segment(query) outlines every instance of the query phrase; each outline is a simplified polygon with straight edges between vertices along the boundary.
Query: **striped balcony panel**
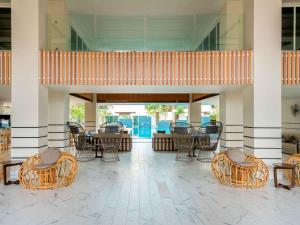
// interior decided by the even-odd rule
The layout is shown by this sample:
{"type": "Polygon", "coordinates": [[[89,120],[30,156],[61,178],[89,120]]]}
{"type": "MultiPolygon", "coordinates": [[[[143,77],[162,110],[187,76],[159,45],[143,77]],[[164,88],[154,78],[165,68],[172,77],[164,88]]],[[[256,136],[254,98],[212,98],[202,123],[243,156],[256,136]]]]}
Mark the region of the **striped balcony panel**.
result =
{"type": "Polygon", "coordinates": [[[199,52],[171,52],[167,51],[157,52],[79,52],[57,51],[41,51],[41,64],[40,79],[42,84],[49,85],[103,85],[107,86],[130,85],[162,85],[175,86],[179,85],[183,86],[188,85],[246,85],[252,83],[253,71],[253,58],[252,51],[221,51],[199,52]]]}
{"type": "Polygon", "coordinates": [[[11,81],[11,65],[12,67],[11,58],[11,51],[0,51],[0,85],[10,85],[11,81]]]}

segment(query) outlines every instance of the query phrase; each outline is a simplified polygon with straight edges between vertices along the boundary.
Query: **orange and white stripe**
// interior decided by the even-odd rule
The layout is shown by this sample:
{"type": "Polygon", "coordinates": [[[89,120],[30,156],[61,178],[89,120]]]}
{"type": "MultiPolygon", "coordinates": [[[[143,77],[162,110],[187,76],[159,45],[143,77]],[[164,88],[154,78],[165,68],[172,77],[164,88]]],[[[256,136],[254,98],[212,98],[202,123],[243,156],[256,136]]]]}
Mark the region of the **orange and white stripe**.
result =
{"type": "Polygon", "coordinates": [[[287,85],[296,85],[300,84],[300,51],[283,51],[282,54],[282,84],[287,85]]]}
{"type": "Polygon", "coordinates": [[[11,81],[11,71],[12,65],[11,60],[11,51],[0,51],[0,85],[10,85],[11,81]]]}
{"type": "MultiPolygon", "coordinates": [[[[201,85],[245,85],[252,84],[253,80],[253,56],[252,51],[223,51],[201,52],[177,52],[173,51],[153,52],[81,52],[59,51],[50,51],[42,50],[40,54],[41,67],[40,68],[40,83],[46,85],[166,85],[170,86],[201,85]]],[[[282,57],[282,74],[283,84],[299,84],[300,78],[300,52],[283,52],[282,57]]],[[[5,85],[9,85],[11,81],[11,51],[0,51],[0,84],[5,85]]]]}

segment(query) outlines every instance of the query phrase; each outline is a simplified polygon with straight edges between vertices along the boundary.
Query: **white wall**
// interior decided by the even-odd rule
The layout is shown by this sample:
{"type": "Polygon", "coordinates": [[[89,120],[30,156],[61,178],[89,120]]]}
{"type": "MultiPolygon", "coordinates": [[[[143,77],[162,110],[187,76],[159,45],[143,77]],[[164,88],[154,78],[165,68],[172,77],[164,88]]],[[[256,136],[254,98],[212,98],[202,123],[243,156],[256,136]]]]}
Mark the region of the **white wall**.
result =
{"type": "Polygon", "coordinates": [[[64,149],[68,147],[69,147],[69,129],[68,129],[66,124],[69,119],[69,96],[68,92],[62,91],[49,91],[48,112],[48,146],[51,147],[55,147],[64,149]]]}
{"type": "Polygon", "coordinates": [[[190,103],[189,109],[190,111],[190,116],[189,120],[192,125],[195,126],[199,126],[201,122],[201,102],[193,102],[195,103],[190,103]]]}
{"type": "Polygon", "coordinates": [[[281,151],[282,147],[281,138],[281,62],[281,18],[282,0],[252,0],[253,8],[253,71],[253,85],[245,88],[244,95],[244,149],[249,154],[253,154],[258,157],[273,162],[281,162],[282,155],[281,151]]]}
{"type": "Polygon", "coordinates": [[[221,138],[221,148],[223,149],[233,147],[243,147],[243,98],[242,91],[231,91],[233,92],[228,92],[220,94],[220,119],[223,124],[223,130],[221,138]]]}
{"type": "Polygon", "coordinates": [[[47,148],[48,142],[47,138],[48,116],[48,91],[47,87],[39,85],[39,50],[46,47],[47,15],[47,0],[25,0],[27,1],[12,0],[11,6],[12,10],[12,87],[12,155],[13,158],[23,158],[37,153],[47,148]]]}

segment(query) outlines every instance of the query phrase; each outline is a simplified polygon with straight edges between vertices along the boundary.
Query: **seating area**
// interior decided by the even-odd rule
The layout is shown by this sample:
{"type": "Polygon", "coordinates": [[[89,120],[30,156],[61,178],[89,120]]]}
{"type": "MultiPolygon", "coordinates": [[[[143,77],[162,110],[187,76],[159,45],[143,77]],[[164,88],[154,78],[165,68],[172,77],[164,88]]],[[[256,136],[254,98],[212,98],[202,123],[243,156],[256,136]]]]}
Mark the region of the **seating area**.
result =
{"type": "MultiPolygon", "coordinates": [[[[205,165],[211,165],[211,173],[222,185],[245,188],[262,188],[268,183],[269,177],[269,169],[265,163],[260,159],[250,155],[246,155],[241,148],[228,148],[227,150],[219,151],[218,144],[222,133],[223,127],[221,122],[213,121],[196,127],[186,123],[174,123],[170,125],[171,134],[159,133],[154,135],[152,141],[152,149],[159,154],[160,151],[173,152],[176,154],[175,159],[177,161],[192,162],[196,158],[205,165]],[[202,157],[205,152],[206,158],[202,157]]],[[[67,122],[74,145],[73,148],[77,151],[73,154],[69,151],[62,151],[57,148],[49,148],[25,160],[20,167],[18,176],[20,184],[27,189],[38,190],[42,190],[66,187],[73,183],[76,176],[78,167],[77,161],[82,162],[92,161],[99,157],[103,161],[120,161],[120,157],[119,152],[123,152],[130,151],[133,145],[131,136],[124,129],[122,123],[118,122],[103,123],[97,133],[87,132],[80,124],[73,122],[67,122]]],[[[290,156],[285,160],[285,164],[295,166],[295,177],[291,177],[290,171],[284,171],[285,179],[293,181],[295,179],[296,185],[300,185],[300,157],[298,153],[290,156]]],[[[1,130],[1,162],[5,163],[6,160],[10,160],[10,129],[1,130]]]]}
{"type": "MultiPolygon", "coordinates": [[[[122,123],[106,123],[95,133],[85,130],[79,123],[67,122],[74,145],[71,149],[77,150],[75,152],[50,148],[23,161],[18,171],[18,181],[23,189],[32,191],[60,189],[59,195],[62,201],[54,200],[56,207],[64,211],[65,206],[62,202],[72,198],[77,199],[79,195],[89,194],[77,203],[81,206],[95,201],[112,201],[114,196],[122,202],[126,200],[130,204],[135,204],[133,198],[143,195],[148,192],[159,196],[160,206],[150,205],[147,209],[152,214],[151,218],[162,222],[173,221],[175,217],[185,221],[181,214],[169,212],[166,207],[177,207],[175,203],[170,204],[167,200],[169,195],[181,202],[180,204],[194,204],[196,210],[202,210],[203,206],[197,205],[203,201],[215,206],[215,211],[222,211],[220,205],[234,204],[236,196],[240,194],[249,201],[255,201],[258,205],[270,204],[270,200],[265,200],[274,190],[270,168],[260,159],[244,153],[243,149],[237,148],[219,149],[219,140],[223,131],[222,123],[213,121],[196,127],[186,123],[171,124],[172,134],[159,133],[153,135],[152,144],[152,150],[150,143],[133,143],[131,137],[122,127],[122,123]],[[257,192],[241,192],[242,189],[257,189],[257,192]],[[208,201],[206,196],[216,196],[216,201],[208,201]],[[167,218],[157,217],[157,213],[165,213],[167,218]],[[93,194],[95,189],[100,189],[99,195],[93,194]],[[97,153],[103,162],[99,163],[97,159],[97,153]],[[226,196],[226,203],[223,199],[222,195],[226,196]],[[117,194],[122,192],[123,196],[117,194]],[[263,192],[264,198],[260,196],[263,192]],[[193,180],[198,182],[189,182],[193,180]],[[181,193],[185,193],[183,197],[181,193]]],[[[284,182],[291,182],[290,186],[278,183],[276,174],[276,187],[282,187],[291,190],[294,182],[296,186],[300,186],[300,154],[290,156],[285,160],[282,168],[291,168],[283,171],[284,182]],[[295,173],[292,177],[293,167],[295,173]]],[[[6,154],[9,160],[10,145],[10,130],[5,130],[1,135],[1,155],[6,154]]],[[[235,220],[236,216],[232,214],[221,219],[215,218],[208,221],[230,223],[235,220]]],[[[111,203],[105,202],[101,212],[112,221],[118,222],[115,217],[109,217],[108,209],[111,203]]],[[[131,208],[119,205],[114,207],[124,207],[124,221],[131,221],[131,208]]],[[[284,203],[286,198],[291,199],[294,192],[287,192],[279,197],[284,203]]],[[[146,209],[138,209],[140,220],[146,221],[144,214],[146,209]]],[[[59,211],[56,216],[70,219],[68,214],[64,215],[59,211]]],[[[90,223],[87,219],[78,217],[78,221],[82,223],[90,223]]],[[[42,211],[33,205],[29,208],[38,212],[43,215],[42,211]]],[[[39,201],[44,201],[37,192],[33,197],[39,201]]],[[[22,198],[28,201],[30,192],[26,192],[22,198]]],[[[8,190],[17,191],[17,185],[10,186],[8,190]]],[[[10,215],[3,217],[2,222],[10,219],[10,215]]],[[[243,208],[249,210],[255,210],[247,205],[243,208]]],[[[184,214],[193,216],[188,209],[184,214]]],[[[150,195],[151,201],[157,201],[157,199],[150,195]]],[[[243,213],[236,209],[237,216],[243,213]]],[[[17,205],[24,206],[22,202],[18,202],[17,205]]],[[[0,192],[5,187],[0,185],[0,192]]],[[[15,181],[8,184],[17,184],[15,181]]],[[[50,209],[47,204],[44,208],[50,209]]],[[[47,196],[45,201],[50,201],[47,196]]],[[[68,204],[70,208],[75,207],[68,204]]],[[[199,222],[196,216],[195,221],[199,222]]]]}
{"type": "Polygon", "coordinates": [[[291,215],[297,212],[300,205],[298,200],[299,186],[291,191],[275,189],[271,180],[261,189],[250,190],[238,188],[233,188],[220,184],[212,174],[209,163],[174,161],[176,152],[163,153],[152,151],[150,143],[134,143],[132,151],[120,154],[120,163],[106,164],[95,160],[84,163],[79,162],[77,174],[72,185],[56,191],[28,191],[16,185],[0,186],[0,192],[6,194],[0,198],[4,205],[1,209],[1,223],[10,225],[16,222],[16,218],[25,218],[21,221],[29,224],[50,223],[57,220],[59,224],[66,224],[70,221],[77,225],[84,224],[111,224],[137,224],[142,223],[157,224],[175,224],[179,225],[192,224],[235,224],[243,217],[240,224],[245,225],[250,223],[259,225],[270,224],[282,225],[287,224],[297,225],[292,220],[291,215]],[[277,203],[280,207],[280,213],[273,208],[277,203]],[[93,216],[82,216],[88,213],[93,216]],[[207,209],[209,205],[213,210],[207,209]],[[101,219],[96,215],[101,214],[101,219]]]}
{"type": "Polygon", "coordinates": [[[107,122],[101,125],[97,133],[89,132],[85,131],[83,127],[79,124],[74,122],[68,122],[67,124],[70,130],[71,137],[75,145],[76,153],[76,158],[80,161],[86,161],[93,160],[96,158],[102,158],[103,161],[111,159],[115,159],[119,160],[118,153],[120,151],[131,151],[132,147],[132,139],[129,134],[125,132],[123,128],[123,124],[118,122],[107,122]],[[98,156],[98,151],[101,151],[101,156],[98,156]]]}
{"type": "MultiPolygon", "coordinates": [[[[223,127],[222,122],[213,121],[201,125],[197,127],[185,122],[170,123],[170,128],[171,134],[159,133],[154,133],[152,140],[152,147],[154,151],[177,151],[183,147],[179,142],[184,142],[188,139],[192,140],[188,148],[192,148],[191,154],[186,154],[186,158],[194,159],[196,150],[198,154],[197,159],[204,162],[207,161],[209,162],[214,155],[218,147],[219,141],[222,133],[223,127]]],[[[183,152],[177,154],[181,154],[182,157],[183,152]]]]}
{"type": "Polygon", "coordinates": [[[0,225],[300,225],[300,0],[0,0],[0,225]]]}

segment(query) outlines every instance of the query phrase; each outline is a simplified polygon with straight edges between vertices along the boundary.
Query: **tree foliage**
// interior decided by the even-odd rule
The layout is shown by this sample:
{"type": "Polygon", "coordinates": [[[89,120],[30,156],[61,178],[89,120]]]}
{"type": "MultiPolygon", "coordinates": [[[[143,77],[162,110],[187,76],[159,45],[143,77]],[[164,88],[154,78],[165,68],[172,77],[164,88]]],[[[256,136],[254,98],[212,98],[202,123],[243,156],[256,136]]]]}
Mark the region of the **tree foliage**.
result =
{"type": "Polygon", "coordinates": [[[82,123],[84,119],[85,113],[85,107],[84,103],[80,103],[78,104],[72,105],[70,111],[70,117],[71,121],[75,121],[79,123],[82,123]]]}
{"type": "Polygon", "coordinates": [[[107,105],[99,105],[97,109],[97,112],[98,118],[100,121],[100,123],[104,123],[106,119],[107,116],[111,114],[110,111],[110,107],[107,105]]]}
{"type": "Polygon", "coordinates": [[[180,115],[181,114],[185,112],[185,108],[186,107],[182,106],[178,105],[180,106],[176,106],[175,113],[177,119],[180,115]]]}

